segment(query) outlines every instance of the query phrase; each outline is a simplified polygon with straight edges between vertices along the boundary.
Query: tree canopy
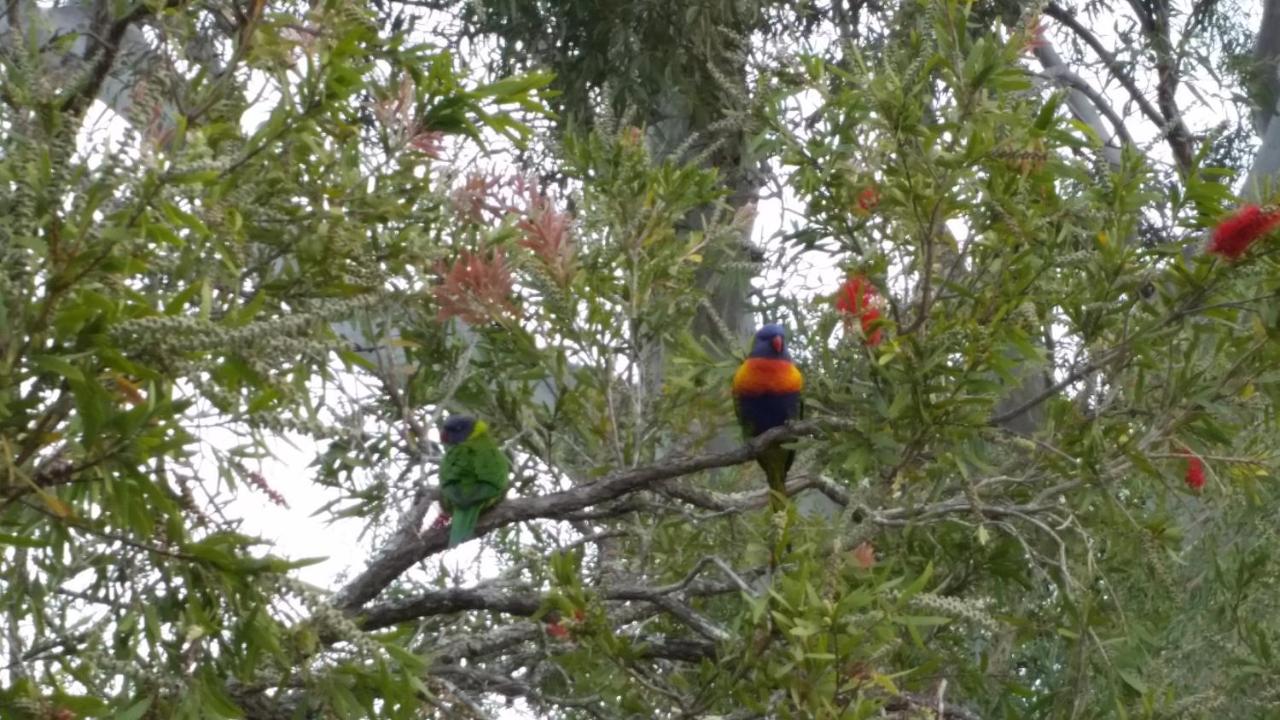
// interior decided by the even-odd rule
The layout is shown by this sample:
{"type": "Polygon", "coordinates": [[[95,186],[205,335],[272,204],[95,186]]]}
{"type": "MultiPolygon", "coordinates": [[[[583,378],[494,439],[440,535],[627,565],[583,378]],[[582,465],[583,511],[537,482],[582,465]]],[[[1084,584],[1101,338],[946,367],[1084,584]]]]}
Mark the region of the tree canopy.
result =
{"type": "Polygon", "coordinates": [[[0,97],[0,542],[0,718],[914,718],[1272,717],[1277,673],[1276,406],[1280,398],[1275,189],[1280,137],[1274,104],[1280,3],[1253,17],[1233,3],[1011,3],[561,2],[170,3],[12,5],[2,26],[0,97]],[[308,496],[289,498],[296,512],[362,526],[365,561],[322,587],[299,579],[310,558],[286,557],[240,524],[232,499],[281,500],[267,462],[288,441],[307,455],[308,496]],[[446,553],[449,530],[438,506],[439,422],[451,411],[483,417],[513,463],[507,499],[479,518],[476,539],[446,553]],[[728,382],[747,348],[743,323],[782,322],[805,380],[806,419],[744,443],[736,438],[728,382]],[[778,440],[798,448],[786,512],[772,514],[755,455],[778,440]],[[121,131],[112,137],[93,118],[103,107],[121,131]]]}

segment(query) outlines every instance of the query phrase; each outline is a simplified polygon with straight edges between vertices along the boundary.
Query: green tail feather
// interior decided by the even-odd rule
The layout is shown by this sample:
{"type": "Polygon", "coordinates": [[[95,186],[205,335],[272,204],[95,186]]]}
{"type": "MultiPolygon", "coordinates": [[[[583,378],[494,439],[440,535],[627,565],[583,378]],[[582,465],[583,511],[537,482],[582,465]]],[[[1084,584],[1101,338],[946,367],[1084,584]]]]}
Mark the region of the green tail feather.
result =
{"type": "Polygon", "coordinates": [[[795,455],[795,451],[776,445],[763,450],[756,459],[764,471],[770,490],[770,510],[775,513],[785,509],[786,499],[786,477],[795,455]]]}
{"type": "Polygon", "coordinates": [[[474,530],[482,509],[479,504],[466,508],[455,508],[452,516],[448,546],[452,548],[465,542],[474,536],[474,530]]]}

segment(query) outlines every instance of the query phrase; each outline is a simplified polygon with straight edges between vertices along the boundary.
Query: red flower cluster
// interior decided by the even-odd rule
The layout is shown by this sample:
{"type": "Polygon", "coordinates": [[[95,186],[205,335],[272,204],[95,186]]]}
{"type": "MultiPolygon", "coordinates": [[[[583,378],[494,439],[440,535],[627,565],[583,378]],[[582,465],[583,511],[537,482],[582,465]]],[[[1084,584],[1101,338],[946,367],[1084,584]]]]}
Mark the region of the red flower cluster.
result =
{"type": "Polygon", "coordinates": [[[519,222],[518,226],[522,233],[520,244],[531,251],[541,260],[552,277],[560,286],[565,287],[571,282],[575,271],[575,247],[572,241],[572,216],[565,212],[558,211],[548,197],[529,193],[526,218],[519,222]]]}
{"type": "Polygon", "coordinates": [[[499,218],[509,209],[494,198],[502,183],[502,178],[490,173],[472,172],[467,175],[462,184],[455,188],[450,198],[451,204],[455,212],[468,221],[475,223],[480,223],[499,218]]]}
{"type": "Polygon", "coordinates": [[[433,159],[439,159],[444,150],[445,133],[438,131],[421,131],[409,138],[408,145],[415,150],[433,159]]]}
{"type": "Polygon", "coordinates": [[[1258,240],[1280,224],[1280,211],[1272,208],[1265,209],[1249,203],[1219,223],[1213,233],[1207,251],[1221,256],[1231,261],[1237,260],[1258,240]]]}
{"type": "Polygon", "coordinates": [[[1187,465],[1185,475],[1185,482],[1188,488],[1195,492],[1199,492],[1203,487],[1205,483],[1205,476],[1203,462],[1199,457],[1189,451],[1185,451],[1184,454],[1187,458],[1187,465]]]}
{"type": "Polygon", "coordinates": [[[868,541],[863,541],[852,551],[851,555],[854,562],[857,567],[863,570],[871,570],[876,564],[875,547],[868,541]]]}
{"type": "Polygon", "coordinates": [[[847,315],[846,324],[854,318],[859,319],[868,346],[877,347],[882,340],[882,329],[874,326],[881,316],[877,288],[862,274],[855,274],[848,277],[836,297],[835,306],[837,310],[847,315]]]}
{"type": "Polygon", "coordinates": [[[638,147],[643,143],[644,137],[644,133],[639,127],[630,126],[623,129],[619,134],[623,144],[632,147],[638,147]]]}
{"type": "Polygon", "coordinates": [[[513,292],[513,279],[501,249],[488,256],[463,250],[452,265],[441,263],[436,268],[443,280],[431,289],[438,306],[438,314],[441,322],[457,316],[472,325],[487,322],[504,315],[516,316],[520,313],[511,300],[513,292]]]}
{"type": "Polygon", "coordinates": [[[875,185],[870,185],[861,190],[857,199],[857,213],[864,216],[870,214],[878,205],[880,201],[880,193],[878,189],[875,185]]]}
{"type": "Polygon", "coordinates": [[[571,614],[571,618],[567,619],[558,612],[554,611],[545,617],[544,621],[546,633],[551,637],[561,641],[566,640],[573,636],[577,636],[584,631],[584,625],[587,619],[585,611],[581,608],[574,608],[571,614]]]}
{"type": "Polygon", "coordinates": [[[424,127],[420,121],[414,118],[416,87],[414,80],[409,75],[403,75],[400,80],[397,89],[386,97],[373,104],[372,113],[377,122],[386,130],[396,143],[413,149],[430,158],[439,159],[444,149],[445,133],[424,127]]]}

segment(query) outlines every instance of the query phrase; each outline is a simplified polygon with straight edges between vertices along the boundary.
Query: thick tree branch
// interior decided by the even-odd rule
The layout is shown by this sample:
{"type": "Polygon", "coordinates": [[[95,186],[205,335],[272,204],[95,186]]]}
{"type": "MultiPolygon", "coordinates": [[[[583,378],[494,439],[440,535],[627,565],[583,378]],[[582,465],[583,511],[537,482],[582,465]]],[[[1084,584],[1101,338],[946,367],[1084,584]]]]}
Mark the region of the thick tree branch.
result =
{"type": "MultiPolygon", "coordinates": [[[[125,34],[133,24],[150,15],[154,7],[146,2],[137,2],[128,12],[118,18],[108,21],[105,27],[95,28],[95,35],[101,40],[92,44],[86,53],[85,60],[92,63],[84,81],[70,91],[62,102],[61,111],[72,117],[79,117],[99,94],[107,77],[115,63],[125,34]]],[[[165,8],[177,7],[179,0],[167,0],[165,8]]]]}
{"type": "MultiPolygon", "coordinates": [[[[764,507],[768,503],[770,491],[766,488],[746,492],[729,494],[715,492],[674,481],[670,481],[661,484],[657,489],[663,494],[703,509],[724,513],[754,509],[764,507]]],[[[848,494],[845,489],[820,476],[808,475],[791,476],[786,485],[788,496],[793,496],[805,490],[815,489],[842,506],[848,501],[848,494]]]]}
{"type": "Polygon", "coordinates": [[[1064,85],[1072,90],[1082,93],[1107,119],[1111,124],[1115,134],[1124,145],[1132,146],[1134,143],[1121,117],[1111,106],[1104,96],[1078,75],[1066,69],[1064,65],[1046,69],[1046,76],[1064,85]]]}
{"type": "MultiPolygon", "coordinates": [[[[763,567],[740,573],[716,556],[708,556],[696,563],[680,581],[655,586],[643,579],[595,590],[602,600],[613,603],[606,620],[620,635],[632,637],[637,658],[699,662],[717,657],[717,645],[724,632],[677,599],[718,595],[736,592],[753,593],[748,581],[766,571],[763,567]],[[665,611],[693,627],[703,636],[702,640],[630,635],[625,629],[665,611]],[[714,566],[724,578],[702,578],[702,573],[714,566]]],[[[434,590],[370,607],[357,621],[366,632],[421,618],[469,610],[500,612],[528,617],[537,613],[548,597],[535,589],[494,585],[434,590]]],[[[874,510],[858,507],[859,519],[882,526],[904,526],[916,522],[976,513],[989,518],[1032,520],[1031,516],[1060,508],[1056,498],[1081,484],[1075,481],[1049,488],[1024,504],[975,503],[967,494],[925,505],[874,510]]],[[[478,634],[465,632],[438,640],[428,651],[436,661],[430,672],[449,676],[455,681],[467,670],[456,664],[463,659],[473,662],[511,653],[521,646],[534,648],[533,654],[540,657],[545,628],[540,622],[515,622],[478,634]]],[[[539,696],[535,683],[489,683],[490,678],[479,685],[463,683],[473,690],[528,697],[531,701],[564,704],[539,696]]],[[[918,696],[900,695],[890,699],[887,709],[930,708],[918,696]]],[[[789,437],[816,430],[812,422],[790,428],[779,428],[778,437],[789,437]]],[[[942,717],[959,720],[978,717],[948,703],[942,717]]],[[[634,473],[652,474],[665,464],[609,476],[614,480],[630,478],[634,473]]],[[[723,453],[696,459],[678,459],[677,465],[723,458],[723,453]]],[[[278,713],[253,716],[267,718],[286,717],[278,713]]],[[[852,501],[846,492],[842,494],[845,503],[852,501]]],[[[750,444],[737,452],[755,449],[750,444]]],[[[482,679],[472,673],[472,680],[482,679]]]]}
{"type": "MultiPolygon", "coordinates": [[[[532,588],[512,588],[495,585],[481,585],[469,588],[449,588],[419,593],[409,598],[399,599],[372,606],[360,616],[359,625],[365,631],[377,630],[414,619],[471,610],[491,611],[526,617],[534,615],[551,597],[532,588]]],[[[639,582],[597,589],[598,596],[605,601],[627,602],[642,601],[651,603],[680,617],[688,608],[676,609],[671,606],[671,596],[677,593],[690,597],[704,597],[737,591],[753,593],[743,577],[752,578],[764,572],[764,567],[738,574],[719,558],[703,558],[683,580],[669,585],[652,587],[639,582]],[[728,579],[694,581],[702,569],[713,564],[725,571],[728,579]]]]}
{"type": "MultiPolygon", "coordinates": [[[[580,507],[594,498],[642,489],[651,479],[730,464],[759,450],[756,442],[735,450],[692,458],[676,458],[663,463],[611,475],[599,483],[543,497],[515,500],[498,507],[477,526],[481,532],[532,517],[555,517],[560,508],[580,507]],[[582,491],[595,489],[590,496],[582,491]]],[[[434,590],[376,605],[360,613],[359,625],[365,630],[374,630],[419,618],[472,610],[499,612],[526,617],[536,614],[548,597],[534,589],[492,585],[434,590]]],[[[698,562],[680,582],[655,587],[642,579],[596,589],[604,601],[639,601],[662,606],[662,599],[679,592],[691,597],[740,591],[752,593],[748,580],[764,571],[760,568],[740,573],[718,558],[708,557],[698,562]],[[697,580],[698,575],[712,564],[720,569],[726,580],[697,580]]],[[[985,504],[975,507],[966,496],[913,507],[899,507],[880,510],[858,507],[853,520],[885,526],[901,526],[924,520],[977,511],[984,516],[1001,517],[1013,514],[1039,513],[1051,509],[1054,498],[1039,498],[1025,505],[985,504]]],[[[335,599],[335,605],[349,612],[358,612],[361,596],[370,591],[370,582],[391,572],[408,558],[410,563],[444,548],[443,532],[438,530],[386,553],[396,561],[381,567],[372,566],[345,588],[347,605],[335,599]]],[[[818,424],[812,421],[770,431],[757,441],[791,438],[816,431],[818,424]]],[[[835,503],[844,506],[853,500],[845,490],[824,479],[803,479],[799,482],[821,488],[835,503]]],[[[524,637],[504,637],[511,628],[502,628],[493,637],[465,639],[505,646],[523,641],[524,637]]],[[[1033,401],[1040,402],[1072,381],[1069,377],[1033,401]]]]}
{"type": "Polygon", "coordinates": [[[1070,29],[1094,51],[1103,62],[1108,71],[1120,82],[1145,116],[1163,130],[1165,120],[1159,111],[1145,96],[1128,70],[1128,66],[1117,59],[1088,28],[1079,22],[1071,11],[1051,2],[1046,6],[1043,12],[1070,29]]]}
{"type": "MultiPolygon", "coordinates": [[[[504,675],[487,671],[476,667],[451,663],[432,666],[430,673],[432,677],[445,677],[474,692],[494,693],[509,697],[523,697],[538,705],[581,708],[589,710],[598,717],[605,717],[592,708],[600,702],[596,697],[568,698],[548,695],[540,691],[533,683],[516,680],[504,675]]],[[[635,639],[638,657],[693,662],[716,658],[716,648],[713,643],[699,640],[656,636],[635,639]]]]}
{"type": "Polygon", "coordinates": [[[1129,0],[1141,27],[1156,56],[1157,92],[1157,103],[1164,121],[1162,129],[1169,143],[1180,171],[1186,173],[1191,167],[1194,155],[1192,139],[1182,119],[1176,103],[1176,93],[1180,78],[1180,58],[1176,57],[1170,37],[1169,8],[1167,1],[1149,2],[1138,0],[1129,0]]]}
{"type": "Polygon", "coordinates": [[[1250,98],[1256,106],[1254,114],[1254,126],[1259,135],[1265,135],[1269,125],[1277,110],[1277,100],[1280,95],[1280,28],[1280,0],[1264,0],[1262,15],[1252,55],[1254,66],[1252,82],[1248,83],[1250,98]]]}
{"type": "Polygon", "coordinates": [[[411,598],[399,599],[375,606],[363,613],[358,624],[365,631],[376,630],[414,619],[471,610],[485,610],[520,616],[533,616],[548,597],[532,591],[519,592],[495,586],[467,588],[449,588],[420,593],[411,598]]]}
{"type": "MultiPolygon", "coordinates": [[[[772,429],[742,446],[727,451],[696,456],[678,456],[647,466],[613,473],[596,482],[548,495],[510,500],[481,517],[476,527],[477,538],[498,528],[519,522],[541,518],[558,519],[580,510],[647,488],[658,482],[704,470],[744,463],[754,459],[767,445],[813,434],[822,426],[817,421],[806,421],[772,429]]],[[[407,569],[424,558],[447,549],[448,529],[442,528],[416,536],[401,537],[371,561],[365,569],[335,595],[334,604],[341,610],[354,611],[376,596],[407,569]]]]}
{"type": "Polygon", "coordinates": [[[452,679],[463,687],[475,692],[494,693],[509,697],[524,697],[544,704],[565,707],[589,709],[599,702],[598,698],[564,698],[552,696],[537,692],[530,684],[495,673],[488,672],[478,668],[455,665],[443,665],[432,668],[432,675],[452,679]]]}
{"type": "MultiPolygon", "coordinates": [[[[429,650],[438,663],[454,662],[464,659],[471,661],[492,656],[524,643],[529,643],[544,637],[545,631],[542,623],[526,622],[515,622],[481,635],[466,633],[446,638],[429,650]]],[[[635,622],[655,616],[662,610],[650,604],[623,606],[615,612],[609,613],[608,621],[614,628],[621,628],[635,622]]]]}
{"type": "Polygon", "coordinates": [[[1125,144],[1133,144],[1122,121],[1098,92],[1074,74],[1061,58],[1051,44],[1046,42],[1035,49],[1035,54],[1044,70],[1045,75],[1066,86],[1070,91],[1067,99],[1068,105],[1077,118],[1093,129],[1104,143],[1103,152],[1111,166],[1118,166],[1120,161],[1119,148],[1111,145],[1112,135],[1120,138],[1125,144]],[[1106,115],[1113,128],[1108,134],[1098,112],[1106,115]]]}
{"type": "MultiPolygon", "coordinates": [[[[471,610],[498,612],[527,617],[536,614],[551,597],[535,589],[492,584],[463,588],[449,588],[433,590],[371,606],[361,614],[358,623],[363,630],[372,631],[416,619],[471,610]]],[[[672,596],[678,593],[688,597],[705,597],[738,591],[750,595],[754,593],[747,581],[765,573],[765,567],[736,572],[721,558],[709,556],[697,562],[681,581],[653,587],[642,579],[594,590],[601,600],[612,602],[646,602],[684,619],[684,608],[671,608],[672,596]],[[725,577],[718,580],[698,579],[703,570],[712,566],[718,568],[725,577]]],[[[952,515],[978,513],[991,517],[1024,516],[1054,509],[1059,495],[1077,487],[1079,483],[1068,483],[1050,489],[1029,503],[1017,505],[986,504],[974,505],[967,495],[915,507],[892,508],[881,511],[860,510],[858,517],[877,525],[898,526],[952,515]]]]}
{"type": "Polygon", "coordinates": [[[1019,406],[994,417],[989,421],[991,425],[1000,426],[1012,419],[1022,415],[1050,398],[1065,388],[1108,364],[1117,357],[1123,353],[1123,347],[1113,348],[1111,352],[1104,353],[1097,359],[1071,371],[1061,380],[1048,387],[1019,406]]]}
{"type": "Polygon", "coordinates": [[[1176,93],[1179,82],[1179,65],[1171,58],[1163,58],[1157,65],[1158,82],[1157,93],[1158,104],[1165,118],[1163,131],[1171,148],[1179,170],[1184,174],[1191,170],[1194,157],[1193,140],[1181,116],[1176,99],[1176,93]]]}

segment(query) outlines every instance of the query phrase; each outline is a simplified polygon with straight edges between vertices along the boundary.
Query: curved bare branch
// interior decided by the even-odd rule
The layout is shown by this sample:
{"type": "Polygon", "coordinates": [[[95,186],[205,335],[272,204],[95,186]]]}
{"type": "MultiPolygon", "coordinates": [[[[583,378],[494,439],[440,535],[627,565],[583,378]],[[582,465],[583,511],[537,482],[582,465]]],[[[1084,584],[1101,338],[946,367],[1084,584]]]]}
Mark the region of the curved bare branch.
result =
{"type": "MultiPolygon", "coordinates": [[[[479,519],[476,528],[477,537],[504,526],[538,518],[557,519],[573,513],[650,487],[659,482],[704,470],[740,464],[753,460],[767,445],[814,434],[826,423],[807,421],[773,429],[734,449],[697,456],[676,456],[651,465],[612,473],[596,482],[551,494],[507,501],[479,519]]],[[[407,569],[424,558],[447,549],[448,530],[441,528],[418,535],[401,536],[367,565],[365,569],[336,594],[334,604],[343,611],[354,611],[376,596],[407,569]]]]}

